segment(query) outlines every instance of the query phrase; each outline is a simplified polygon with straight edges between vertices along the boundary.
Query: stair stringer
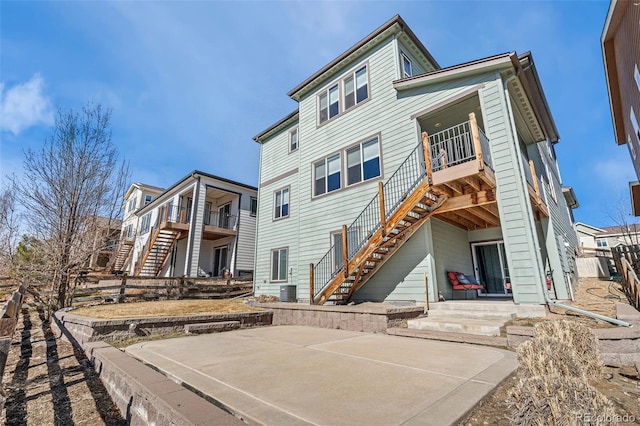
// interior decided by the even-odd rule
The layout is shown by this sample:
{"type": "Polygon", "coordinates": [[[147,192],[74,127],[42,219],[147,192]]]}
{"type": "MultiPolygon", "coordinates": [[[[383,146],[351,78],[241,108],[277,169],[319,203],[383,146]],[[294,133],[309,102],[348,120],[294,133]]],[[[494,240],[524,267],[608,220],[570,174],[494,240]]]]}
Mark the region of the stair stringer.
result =
{"type": "Polygon", "coordinates": [[[153,276],[157,276],[167,258],[168,254],[175,243],[179,234],[178,231],[165,230],[158,228],[154,233],[150,242],[148,248],[145,252],[136,272],[136,275],[140,275],[147,265],[146,264],[156,244],[159,244],[158,239],[163,232],[171,235],[171,241],[168,245],[162,257],[158,263],[160,265],[160,269],[156,264],[153,268],[153,276]]]}
{"type": "MultiPolygon", "coordinates": [[[[355,281],[352,285],[347,297],[347,302],[349,301],[355,292],[363,287],[383,266],[390,258],[394,256],[407,241],[421,228],[423,224],[435,214],[438,207],[439,207],[445,202],[448,197],[445,195],[441,195],[437,203],[431,207],[433,208],[421,218],[409,227],[405,229],[388,241],[381,244],[378,248],[390,246],[390,250],[381,261],[377,263],[375,267],[371,268],[370,272],[363,276],[362,277],[360,269],[364,269],[363,267],[359,268],[358,274],[355,281]],[[394,240],[399,240],[395,245],[389,244],[394,240]]],[[[362,263],[366,262],[366,259],[362,262],[362,263]]]]}
{"type": "MultiPolygon", "coordinates": [[[[366,261],[372,254],[386,243],[384,239],[388,232],[394,229],[422,199],[431,195],[434,200],[429,211],[419,221],[431,217],[447,198],[446,195],[434,194],[428,179],[424,179],[404,200],[387,221],[385,227],[377,230],[371,237],[367,243],[353,258],[348,265],[348,272],[354,271],[366,261]]],[[[349,276],[343,269],[333,278],[313,300],[314,304],[324,304],[341,286],[346,281],[349,276]]],[[[416,222],[406,229],[415,228],[416,222]]],[[[350,290],[349,294],[353,294],[350,290]]]]}

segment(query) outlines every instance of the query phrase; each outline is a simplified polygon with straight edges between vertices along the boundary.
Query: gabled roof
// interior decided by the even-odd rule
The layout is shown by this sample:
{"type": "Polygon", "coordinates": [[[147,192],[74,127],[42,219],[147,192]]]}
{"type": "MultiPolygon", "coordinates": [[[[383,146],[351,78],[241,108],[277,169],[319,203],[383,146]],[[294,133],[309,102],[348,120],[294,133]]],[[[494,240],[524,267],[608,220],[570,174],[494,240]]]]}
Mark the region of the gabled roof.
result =
{"type": "Polygon", "coordinates": [[[340,65],[353,54],[364,48],[378,37],[383,35],[396,25],[400,31],[404,32],[411,41],[435,68],[440,68],[440,66],[426,48],[415,35],[400,15],[396,15],[391,19],[375,30],[315,73],[291,90],[287,95],[298,101],[299,98],[298,94],[309,85],[321,77],[330,70],[335,67],[340,65]]]}
{"type": "Polygon", "coordinates": [[[124,196],[124,199],[127,199],[135,189],[146,190],[149,192],[157,193],[161,193],[166,189],[158,187],[142,183],[132,183],[127,191],[124,196]]]}
{"type": "Polygon", "coordinates": [[[605,236],[628,235],[635,235],[640,234],[640,224],[626,224],[628,225],[603,227],[601,232],[596,235],[603,237],[605,236]]]}
{"type": "Polygon", "coordinates": [[[262,138],[268,137],[293,123],[298,120],[299,110],[296,110],[291,113],[258,134],[252,138],[256,142],[260,143],[262,138]]]}
{"type": "Polygon", "coordinates": [[[604,232],[604,230],[600,228],[581,222],[576,222],[575,225],[576,228],[580,227],[587,228],[587,229],[581,230],[579,231],[593,236],[597,234],[604,232]]]}

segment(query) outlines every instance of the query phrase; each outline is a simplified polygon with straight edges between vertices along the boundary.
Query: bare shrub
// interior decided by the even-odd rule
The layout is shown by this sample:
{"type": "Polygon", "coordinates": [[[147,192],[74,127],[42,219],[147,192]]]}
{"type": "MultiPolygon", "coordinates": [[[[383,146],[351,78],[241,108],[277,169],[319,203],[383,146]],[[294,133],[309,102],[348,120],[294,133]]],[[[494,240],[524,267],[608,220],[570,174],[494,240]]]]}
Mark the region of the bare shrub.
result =
{"type": "Polygon", "coordinates": [[[267,295],[260,295],[256,297],[255,296],[255,300],[260,303],[264,303],[279,302],[280,300],[277,296],[267,295]]]}
{"type": "Polygon", "coordinates": [[[611,424],[611,420],[616,415],[612,403],[603,395],[591,386],[582,378],[557,376],[548,376],[526,377],[520,379],[518,383],[510,392],[506,403],[511,411],[510,421],[512,425],[522,426],[529,425],[600,425],[611,424]]]}
{"type": "Polygon", "coordinates": [[[555,338],[566,343],[571,347],[584,369],[587,376],[599,376],[602,374],[604,365],[598,350],[598,340],[591,330],[583,324],[573,321],[562,320],[558,321],[547,321],[536,325],[534,333],[535,338],[541,338],[546,336],[555,338]]]}
{"type": "Polygon", "coordinates": [[[517,350],[518,358],[520,364],[519,369],[519,374],[524,378],[538,376],[563,376],[584,378],[586,373],[584,366],[571,346],[566,342],[550,336],[538,336],[519,346],[517,350]]]}

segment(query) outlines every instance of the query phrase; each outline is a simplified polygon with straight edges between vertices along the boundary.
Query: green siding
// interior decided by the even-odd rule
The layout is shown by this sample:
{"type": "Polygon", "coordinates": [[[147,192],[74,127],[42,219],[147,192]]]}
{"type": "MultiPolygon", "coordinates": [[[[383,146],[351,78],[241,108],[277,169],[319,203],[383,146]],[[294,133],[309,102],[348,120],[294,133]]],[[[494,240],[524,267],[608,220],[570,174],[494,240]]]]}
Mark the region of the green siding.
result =
{"type": "Polygon", "coordinates": [[[519,303],[544,303],[544,298],[541,287],[543,278],[542,268],[537,252],[538,246],[533,215],[528,198],[525,180],[520,160],[519,147],[511,126],[512,121],[507,106],[501,77],[496,74],[495,79],[481,91],[481,102],[484,114],[486,133],[490,142],[497,185],[496,193],[503,235],[513,290],[514,302],[519,303]]]}

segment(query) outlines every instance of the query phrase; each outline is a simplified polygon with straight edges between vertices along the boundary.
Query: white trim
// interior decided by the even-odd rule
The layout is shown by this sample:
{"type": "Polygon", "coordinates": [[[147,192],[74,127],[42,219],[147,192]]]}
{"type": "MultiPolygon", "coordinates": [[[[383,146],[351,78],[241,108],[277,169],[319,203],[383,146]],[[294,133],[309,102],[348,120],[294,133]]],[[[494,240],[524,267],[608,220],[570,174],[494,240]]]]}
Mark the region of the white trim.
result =
{"type": "MultiPolygon", "coordinates": [[[[495,240],[475,243],[471,243],[471,248],[474,272],[474,275],[478,281],[484,285],[485,291],[481,294],[490,297],[506,297],[510,296],[513,297],[513,285],[510,280],[510,277],[504,277],[505,268],[504,266],[507,259],[504,259],[500,246],[504,246],[504,239],[499,240],[495,240]],[[479,276],[479,267],[475,248],[479,246],[488,246],[491,245],[498,245],[498,254],[503,282],[504,293],[489,293],[486,291],[487,287],[487,283],[482,283],[479,276]],[[505,280],[508,279],[511,284],[511,293],[509,293],[505,285],[505,280]]],[[[480,295],[480,290],[478,290],[478,294],[480,295]]]]}
{"type": "Polygon", "coordinates": [[[636,63],[634,66],[634,78],[636,82],[639,92],[640,90],[640,73],[638,69],[638,65],[636,63]]]}

